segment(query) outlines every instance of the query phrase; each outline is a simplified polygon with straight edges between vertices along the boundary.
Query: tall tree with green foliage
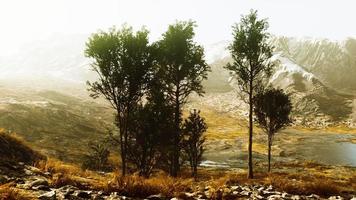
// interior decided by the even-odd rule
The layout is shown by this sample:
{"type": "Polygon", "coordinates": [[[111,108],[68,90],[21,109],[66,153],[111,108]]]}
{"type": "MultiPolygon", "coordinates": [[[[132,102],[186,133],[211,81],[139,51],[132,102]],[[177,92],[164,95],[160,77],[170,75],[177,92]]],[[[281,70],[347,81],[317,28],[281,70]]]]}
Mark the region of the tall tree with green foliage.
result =
{"type": "Polygon", "coordinates": [[[184,120],[183,127],[183,147],[188,157],[189,162],[190,164],[192,175],[196,180],[197,176],[197,168],[202,158],[205,149],[204,148],[204,143],[206,138],[204,134],[208,128],[206,122],[205,124],[205,119],[200,116],[200,112],[195,109],[194,110],[190,112],[190,114],[187,119],[184,120]]]}
{"type": "Polygon", "coordinates": [[[263,78],[271,75],[271,70],[274,64],[269,60],[272,56],[273,47],[268,44],[269,34],[266,32],[268,27],[268,22],[264,19],[259,20],[257,17],[257,11],[252,11],[247,15],[242,17],[240,23],[233,25],[233,41],[229,47],[233,60],[233,62],[228,64],[225,68],[231,71],[234,76],[237,80],[240,91],[245,95],[244,99],[249,106],[249,127],[248,160],[248,178],[253,178],[252,144],[253,132],[253,113],[254,97],[256,93],[263,85],[263,78]]]}
{"type": "Polygon", "coordinates": [[[291,101],[289,95],[285,94],[282,89],[274,89],[272,88],[260,93],[256,95],[255,105],[254,110],[258,124],[264,131],[268,137],[268,172],[272,171],[270,165],[271,159],[271,148],[274,136],[276,133],[285,127],[291,122],[290,115],[292,108],[291,101]]]}
{"type": "Polygon", "coordinates": [[[149,83],[148,87],[145,94],[147,100],[135,110],[133,119],[135,123],[130,124],[129,145],[128,151],[129,155],[128,160],[135,165],[137,170],[139,171],[139,175],[148,178],[151,174],[153,169],[162,163],[164,155],[167,155],[167,147],[171,142],[166,140],[168,135],[173,129],[173,109],[171,105],[169,105],[163,92],[161,89],[161,84],[157,76],[153,76],[149,83]]]}
{"type": "Polygon", "coordinates": [[[171,175],[176,177],[180,167],[179,161],[180,157],[181,128],[182,116],[182,107],[187,101],[189,95],[194,92],[202,96],[204,92],[202,84],[202,80],[207,79],[207,73],[210,69],[204,59],[204,48],[194,42],[194,27],[196,27],[195,23],[191,21],[181,21],[169,26],[167,31],[163,34],[163,38],[157,42],[160,54],[159,59],[160,72],[162,85],[162,90],[167,94],[169,103],[174,106],[174,118],[175,130],[173,136],[173,146],[171,175]]]}
{"type": "Polygon", "coordinates": [[[128,126],[131,122],[131,112],[141,100],[144,94],[145,89],[150,68],[154,65],[154,59],[152,48],[149,43],[148,32],[145,28],[134,33],[131,27],[124,26],[119,30],[114,28],[106,32],[102,31],[92,35],[86,45],[85,55],[93,60],[92,67],[99,77],[97,81],[92,82],[88,82],[89,88],[92,97],[96,98],[100,96],[104,97],[116,111],[116,124],[119,130],[119,138],[116,140],[120,143],[120,147],[122,166],[122,174],[126,175],[127,160],[128,132],[128,126]]]}

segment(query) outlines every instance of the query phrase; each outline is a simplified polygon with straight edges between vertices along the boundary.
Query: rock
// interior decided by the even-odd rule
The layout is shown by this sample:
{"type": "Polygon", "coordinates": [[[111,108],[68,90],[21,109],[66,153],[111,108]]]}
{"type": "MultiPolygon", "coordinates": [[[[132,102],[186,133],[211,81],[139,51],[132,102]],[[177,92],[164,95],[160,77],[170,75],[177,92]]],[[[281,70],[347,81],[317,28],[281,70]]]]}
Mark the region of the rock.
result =
{"type": "Polygon", "coordinates": [[[33,186],[32,189],[36,190],[47,191],[51,191],[50,187],[45,185],[40,185],[36,186],[33,186]]]}
{"type": "Polygon", "coordinates": [[[298,195],[294,195],[290,198],[293,200],[300,200],[302,198],[298,195]]]}
{"type": "Polygon", "coordinates": [[[232,191],[241,191],[241,190],[240,186],[232,186],[230,187],[232,191]]]}
{"type": "Polygon", "coordinates": [[[248,196],[252,193],[249,191],[245,191],[245,190],[239,193],[244,196],[248,196]]]}
{"type": "Polygon", "coordinates": [[[157,194],[155,195],[151,195],[146,198],[146,199],[151,200],[163,200],[167,198],[163,195],[161,194],[157,194]]]}
{"type": "Polygon", "coordinates": [[[5,175],[0,175],[0,184],[6,183],[8,181],[8,177],[5,175]]]}
{"type": "Polygon", "coordinates": [[[288,199],[292,197],[293,196],[285,192],[283,192],[281,196],[283,197],[281,198],[288,198],[288,199]]]}
{"type": "Polygon", "coordinates": [[[272,191],[273,190],[273,186],[271,185],[270,184],[266,190],[268,191],[272,191]]]}
{"type": "Polygon", "coordinates": [[[74,196],[86,199],[90,199],[91,197],[91,193],[93,192],[89,191],[75,191],[73,194],[74,196]]]}
{"type": "Polygon", "coordinates": [[[34,175],[34,174],[31,170],[25,169],[24,168],[24,173],[29,176],[34,175]]]}
{"type": "Polygon", "coordinates": [[[38,199],[43,200],[54,200],[58,199],[56,197],[56,193],[55,191],[52,191],[45,193],[39,196],[38,199]]]}
{"type": "Polygon", "coordinates": [[[310,198],[310,200],[319,199],[320,199],[320,196],[313,194],[310,195],[305,197],[309,200],[310,198]]]}
{"type": "Polygon", "coordinates": [[[115,192],[111,193],[109,197],[106,198],[106,200],[119,200],[126,199],[126,197],[122,196],[120,196],[116,193],[118,192],[115,192]]]}
{"type": "Polygon", "coordinates": [[[35,186],[43,185],[44,186],[49,186],[48,181],[44,179],[40,178],[38,179],[37,179],[34,181],[33,181],[29,184],[31,188],[35,186]]]}
{"type": "Polygon", "coordinates": [[[281,195],[271,195],[270,197],[269,195],[267,199],[270,200],[277,200],[282,199],[281,195]]]}
{"type": "Polygon", "coordinates": [[[257,189],[259,191],[257,192],[262,192],[265,188],[266,187],[262,186],[257,189]]]}
{"type": "Polygon", "coordinates": [[[70,185],[67,185],[62,187],[58,189],[57,190],[57,196],[63,199],[68,198],[70,198],[73,193],[77,190],[78,190],[78,188],[70,185]]]}
{"type": "MultiPolygon", "coordinates": [[[[343,200],[344,198],[340,196],[332,196],[327,199],[331,200],[343,200]]],[[[356,198],[355,197],[355,199],[356,199],[356,198]]]]}

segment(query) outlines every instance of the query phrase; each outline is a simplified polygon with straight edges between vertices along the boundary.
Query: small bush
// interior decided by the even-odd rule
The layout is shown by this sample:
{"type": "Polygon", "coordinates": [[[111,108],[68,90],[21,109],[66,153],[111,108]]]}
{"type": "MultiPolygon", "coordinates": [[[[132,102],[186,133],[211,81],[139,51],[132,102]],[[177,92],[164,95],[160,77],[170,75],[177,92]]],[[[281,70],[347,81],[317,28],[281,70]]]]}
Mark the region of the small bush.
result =
{"type": "Polygon", "coordinates": [[[101,171],[110,171],[114,168],[109,164],[109,159],[110,153],[108,145],[105,143],[99,143],[95,144],[90,142],[89,146],[90,152],[89,150],[88,154],[84,156],[84,161],[82,165],[82,169],[87,169],[101,171]]]}

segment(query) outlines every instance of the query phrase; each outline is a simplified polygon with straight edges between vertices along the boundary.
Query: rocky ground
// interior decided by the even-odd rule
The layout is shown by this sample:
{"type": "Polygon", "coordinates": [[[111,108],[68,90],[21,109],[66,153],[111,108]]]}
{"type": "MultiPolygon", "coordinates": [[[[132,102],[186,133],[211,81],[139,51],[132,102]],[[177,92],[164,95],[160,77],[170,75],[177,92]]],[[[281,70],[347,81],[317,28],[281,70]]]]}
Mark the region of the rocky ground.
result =
{"type": "MultiPolygon", "coordinates": [[[[36,199],[48,200],[57,199],[65,199],[80,200],[84,199],[109,200],[134,199],[142,199],[133,197],[123,196],[116,192],[107,193],[103,191],[89,190],[83,190],[71,185],[65,185],[56,189],[50,185],[50,178],[54,175],[49,172],[43,172],[35,167],[19,163],[18,165],[4,166],[0,167],[0,183],[11,183],[11,187],[19,191],[29,193],[36,199]]],[[[156,200],[171,199],[171,200],[186,199],[266,199],[291,199],[295,200],[304,199],[308,200],[317,199],[349,199],[356,200],[356,196],[349,195],[345,197],[337,196],[332,196],[327,198],[323,198],[317,195],[310,195],[306,196],[289,194],[285,192],[277,191],[271,186],[255,185],[238,185],[234,184],[230,185],[225,185],[217,189],[212,186],[196,186],[196,190],[180,194],[176,197],[166,197],[161,194],[151,195],[143,199],[156,200]]]]}

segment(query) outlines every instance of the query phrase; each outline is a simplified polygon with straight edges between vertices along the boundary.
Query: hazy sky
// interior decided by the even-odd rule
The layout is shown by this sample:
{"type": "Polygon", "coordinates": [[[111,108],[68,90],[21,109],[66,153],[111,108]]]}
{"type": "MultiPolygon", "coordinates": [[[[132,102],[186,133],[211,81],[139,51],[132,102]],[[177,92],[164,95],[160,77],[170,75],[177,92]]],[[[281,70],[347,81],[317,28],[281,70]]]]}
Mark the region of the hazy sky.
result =
{"type": "Polygon", "coordinates": [[[32,40],[37,40],[57,33],[64,34],[91,33],[99,29],[106,29],[114,25],[119,26],[125,22],[136,27],[146,25],[151,31],[151,36],[154,40],[165,31],[168,25],[176,20],[183,20],[192,19],[197,21],[196,40],[204,44],[208,44],[231,38],[231,25],[239,20],[241,15],[248,13],[251,8],[258,10],[261,17],[269,19],[270,27],[270,32],[277,35],[323,37],[334,39],[342,39],[349,36],[356,37],[356,1],[351,0],[224,0],[0,0],[0,52],[7,50],[11,51],[22,44],[32,40]]]}

